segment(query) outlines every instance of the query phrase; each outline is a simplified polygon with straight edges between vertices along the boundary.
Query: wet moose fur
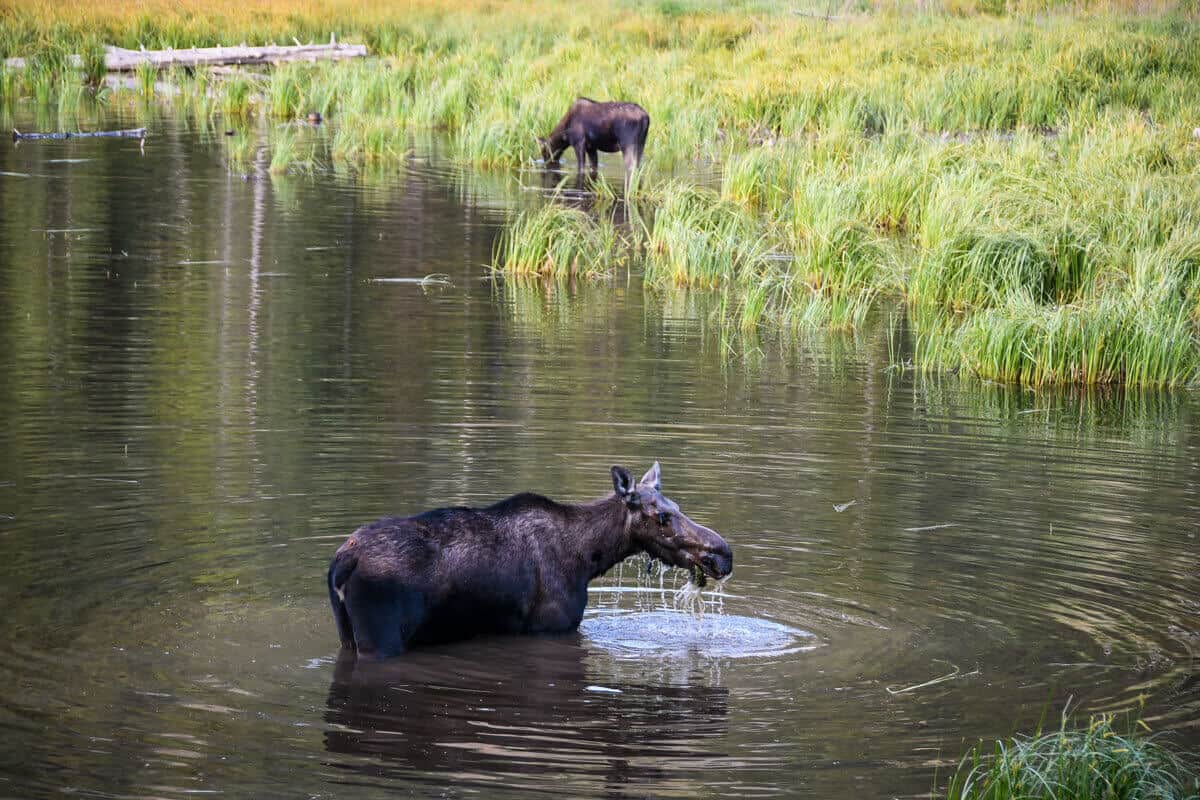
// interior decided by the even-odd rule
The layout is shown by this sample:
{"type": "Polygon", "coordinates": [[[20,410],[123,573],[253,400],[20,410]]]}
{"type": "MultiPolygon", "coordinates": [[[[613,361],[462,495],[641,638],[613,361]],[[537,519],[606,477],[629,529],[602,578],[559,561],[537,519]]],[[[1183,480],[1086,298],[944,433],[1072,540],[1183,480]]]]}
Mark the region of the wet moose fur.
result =
{"type": "Polygon", "coordinates": [[[585,155],[594,173],[598,166],[598,152],[622,152],[627,179],[641,162],[650,121],[648,113],[638,104],[626,102],[599,102],[581,97],[576,100],[548,137],[538,139],[546,164],[558,164],[561,155],[567,147],[573,148],[576,155],[578,172],[584,171],[585,155]]]}
{"type": "Polygon", "coordinates": [[[644,552],[670,565],[699,570],[701,574],[721,579],[732,571],[732,551],[717,533],[688,519],[660,490],[658,463],[637,484],[625,468],[612,467],[614,494],[586,504],[559,503],[535,494],[519,494],[485,508],[441,508],[406,518],[386,517],[356,530],[338,550],[328,570],[329,596],[342,645],[364,656],[381,658],[397,654],[414,645],[455,640],[482,634],[528,634],[569,632],[579,626],[587,600],[587,583],[633,553],[644,552]]]}

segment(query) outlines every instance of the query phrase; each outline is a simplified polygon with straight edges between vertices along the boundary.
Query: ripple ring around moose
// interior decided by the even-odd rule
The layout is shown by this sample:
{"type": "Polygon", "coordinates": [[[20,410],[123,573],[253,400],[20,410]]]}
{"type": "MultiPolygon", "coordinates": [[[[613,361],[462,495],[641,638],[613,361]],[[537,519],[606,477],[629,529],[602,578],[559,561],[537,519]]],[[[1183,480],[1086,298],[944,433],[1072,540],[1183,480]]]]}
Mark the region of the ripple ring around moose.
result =
{"type": "Polygon", "coordinates": [[[590,616],[581,623],[580,630],[590,643],[619,655],[642,655],[677,656],[698,655],[729,658],[768,657],[812,650],[821,645],[815,634],[767,620],[741,616],[720,614],[693,615],[675,611],[653,611],[648,612],[619,613],[590,616]]]}

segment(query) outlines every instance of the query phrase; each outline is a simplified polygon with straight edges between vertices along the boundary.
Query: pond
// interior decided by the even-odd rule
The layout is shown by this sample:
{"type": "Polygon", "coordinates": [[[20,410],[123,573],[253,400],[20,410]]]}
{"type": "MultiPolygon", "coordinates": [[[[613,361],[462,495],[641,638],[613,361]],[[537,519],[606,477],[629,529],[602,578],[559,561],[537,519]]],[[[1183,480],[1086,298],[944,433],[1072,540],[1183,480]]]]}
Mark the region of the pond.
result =
{"type": "Polygon", "coordinates": [[[521,287],[490,279],[491,248],[509,210],[544,198],[543,181],[459,171],[437,140],[418,144],[404,169],[269,176],[263,166],[227,169],[221,138],[167,118],[152,120],[150,139],[0,143],[0,604],[0,795],[314,797],[926,797],[972,742],[1055,724],[1066,705],[1080,714],[1133,709],[1184,752],[1200,750],[1199,405],[1195,393],[1034,393],[947,375],[922,376],[888,366],[906,338],[902,318],[881,319],[867,334],[729,343],[712,322],[717,297],[643,290],[636,271],[593,286],[521,287]],[[642,470],[660,460],[665,493],[733,544],[736,572],[702,618],[669,610],[683,578],[632,560],[596,584],[582,631],[563,638],[482,640],[431,648],[375,666],[340,660],[324,582],[331,553],[356,526],[380,516],[452,504],[484,504],[524,489],[577,501],[609,492],[611,464],[642,470]],[[721,639],[730,629],[758,639],[746,650],[721,639]]]}

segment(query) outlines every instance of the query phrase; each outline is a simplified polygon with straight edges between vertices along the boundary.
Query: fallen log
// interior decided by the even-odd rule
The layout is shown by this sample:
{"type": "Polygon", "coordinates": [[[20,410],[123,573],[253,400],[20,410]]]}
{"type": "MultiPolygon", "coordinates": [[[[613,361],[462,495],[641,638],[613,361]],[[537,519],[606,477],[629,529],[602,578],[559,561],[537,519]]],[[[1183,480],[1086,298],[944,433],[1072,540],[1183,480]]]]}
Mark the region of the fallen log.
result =
{"type": "Polygon", "coordinates": [[[117,137],[145,139],[146,133],[146,128],[109,131],[77,132],[33,133],[23,133],[14,128],[12,134],[14,141],[33,140],[56,140],[78,138],[117,137]]]}
{"type": "MultiPolygon", "coordinates": [[[[159,70],[174,66],[195,67],[222,65],[260,65],[300,61],[337,60],[365,57],[368,53],[365,45],[344,44],[336,43],[332,38],[329,44],[245,46],[155,50],[132,50],[110,46],[106,46],[105,65],[108,72],[133,71],[143,64],[150,64],[159,70]]],[[[9,69],[23,69],[26,65],[26,58],[12,58],[4,60],[4,66],[9,69]]],[[[68,60],[73,66],[82,67],[82,59],[77,55],[71,55],[68,60]]]]}

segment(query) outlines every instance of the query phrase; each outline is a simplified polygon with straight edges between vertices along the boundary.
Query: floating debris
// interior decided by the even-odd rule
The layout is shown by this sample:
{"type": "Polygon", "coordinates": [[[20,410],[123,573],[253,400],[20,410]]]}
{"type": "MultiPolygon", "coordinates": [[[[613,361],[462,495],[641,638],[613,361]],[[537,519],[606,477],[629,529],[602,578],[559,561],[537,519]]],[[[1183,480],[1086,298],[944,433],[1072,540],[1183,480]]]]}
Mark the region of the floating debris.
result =
{"type": "Polygon", "coordinates": [[[950,664],[953,668],[952,672],[919,684],[914,685],[899,689],[894,689],[888,685],[885,689],[890,695],[897,695],[907,693],[961,677],[966,677],[980,674],[981,670],[978,667],[970,673],[962,673],[957,665],[950,664]]]}
{"type": "Polygon", "coordinates": [[[855,499],[845,503],[839,504],[834,504],[833,508],[835,512],[840,513],[845,511],[849,508],[857,504],[859,500],[855,499]]]}
{"type": "Polygon", "coordinates": [[[449,276],[445,274],[437,273],[420,278],[405,277],[387,278],[375,278],[371,279],[371,283],[398,284],[415,284],[424,286],[431,285],[453,286],[449,276]]]}
{"type": "Polygon", "coordinates": [[[40,140],[59,140],[75,138],[97,138],[101,137],[118,138],[132,138],[145,139],[147,129],[143,128],[124,130],[80,132],[23,133],[14,128],[12,132],[13,141],[40,140]]]}

